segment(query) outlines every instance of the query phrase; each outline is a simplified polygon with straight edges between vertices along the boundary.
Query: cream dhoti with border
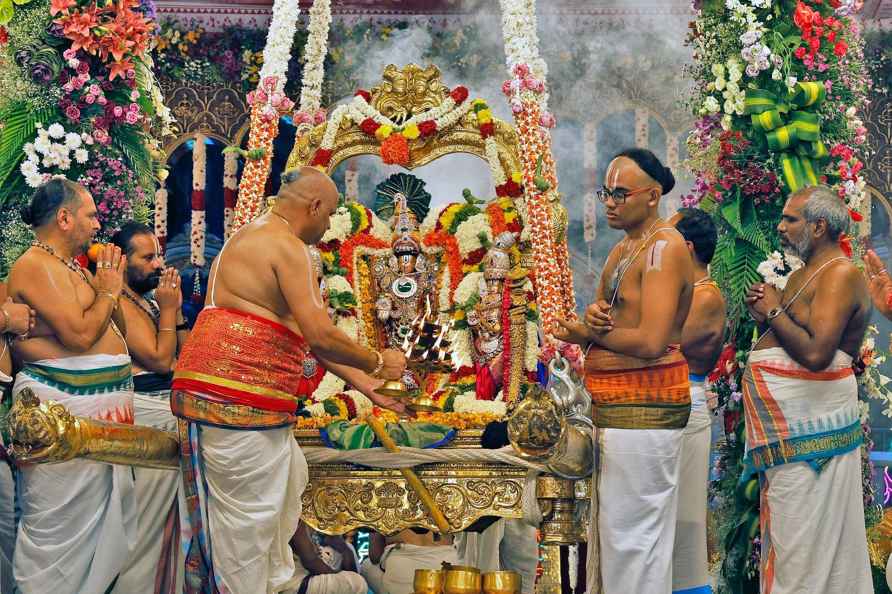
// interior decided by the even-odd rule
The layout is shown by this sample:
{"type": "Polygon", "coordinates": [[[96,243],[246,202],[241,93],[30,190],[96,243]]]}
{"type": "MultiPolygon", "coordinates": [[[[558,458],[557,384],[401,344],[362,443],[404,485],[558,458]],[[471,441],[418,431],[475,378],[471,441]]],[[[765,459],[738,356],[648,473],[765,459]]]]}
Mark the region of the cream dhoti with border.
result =
{"type": "Polygon", "coordinates": [[[678,492],[678,506],[672,568],[672,587],[675,594],[709,594],[713,591],[709,585],[706,531],[708,478],[710,462],[711,428],[711,418],[706,399],[704,377],[691,374],[689,378],[691,386],[691,413],[686,427],[683,432],[678,492]]]}
{"type": "Polygon", "coordinates": [[[856,380],[851,367],[851,356],[838,351],[829,367],[819,372],[811,372],[799,365],[780,347],[751,352],[744,380],[743,391],[747,430],[746,462],[748,471],[759,473],[761,480],[760,518],[762,545],[761,590],[763,594],[790,594],[804,592],[820,592],[824,594],[867,594],[873,592],[864,520],[860,457],[863,438],[859,417],[856,380]]]}
{"type": "MultiPolygon", "coordinates": [[[[18,494],[22,512],[14,556],[14,572],[19,591],[25,594],[102,594],[112,585],[134,548],[137,537],[137,520],[132,468],[84,460],[73,460],[53,465],[37,465],[21,469],[18,475],[18,494]]],[[[129,355],[90,355],[30,363],[18,374],[13,390],[14,395],[29,387],[41,401],[53,400],[65,406],[73,415],[121,423],[133,423],[133,395],[129,355]]]]}
{"type": "MultiPolygon", "coordinates": [[[[179,520],[186,515],[185,502],[179,494],[181,479],[180,471],[143,468],[134,468],[139,537],[134,551],[116,583],[112,594],[180,594],[184,575],[179,543],[179,520]]],[[[170,377],[166,377],[167,389],[147,391],[140,388],[141,380],[164,377],[146,373],[135,376],[134,380],[140,391],[134,392],[134,419],[136,425],[147,426],[166,431],[176,432],[177,422],[170,409],[170,377]]]]}

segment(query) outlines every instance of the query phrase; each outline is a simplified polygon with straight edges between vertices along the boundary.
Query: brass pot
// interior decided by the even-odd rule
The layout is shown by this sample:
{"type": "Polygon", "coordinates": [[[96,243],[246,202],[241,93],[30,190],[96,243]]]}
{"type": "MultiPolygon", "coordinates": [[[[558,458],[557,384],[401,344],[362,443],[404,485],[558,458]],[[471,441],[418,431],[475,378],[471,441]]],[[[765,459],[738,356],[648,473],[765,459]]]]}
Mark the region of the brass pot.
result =
{"type": "Polygon", "coordinates": [[[410,394],[404,382],[400,380],[387,380],[379,388],[375,390],[375,393],[388,397],[395,398],[406,398],[410,396],[410,394]]]}
{"type": "Polygon", "coordinates": [[[427,395],[420,395],[408,404],[409,409],[414,412],[440,412],[441,408],[427,395]]]}
{"type": "Polygon", "coordinates": [[[481,594],[482,580],[480,572],[477,568],[465,566],[451,566],[446,569],[443,590],[444,594],[481,594]]]}
{"type": "Polygon", "coordinates": [[[482,574],[482,586],[483,594],[521,594],[521,577],[517,572],[509,571],[496,571],[482,574]]]}
{"type": "Polygon", "coordinates": [[[444,571],[431,569],[415,569],[413,584],[414,594],[442,594],[444,581],[444,571]]]}

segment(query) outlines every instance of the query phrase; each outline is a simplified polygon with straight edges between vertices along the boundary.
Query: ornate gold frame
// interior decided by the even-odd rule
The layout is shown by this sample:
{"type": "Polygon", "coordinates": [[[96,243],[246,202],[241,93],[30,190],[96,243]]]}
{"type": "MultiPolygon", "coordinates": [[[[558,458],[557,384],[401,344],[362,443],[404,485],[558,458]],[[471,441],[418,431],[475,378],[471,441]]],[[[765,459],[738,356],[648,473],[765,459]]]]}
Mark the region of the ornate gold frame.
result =
{"type": "MultiPolygon", "coordinates": [[[[372,105],[384,115],[399,121],[441,104],[450,91],[442,83],[440,70],[434,65],[423,68],[415,64],[409,64],[401,69],[392,64],[385,67],[381,83],[371,89],[372,105]]],[[[468,153],[486,160],[485,141],[469,113],[453,126],[434,135],[409,141],[410,162],[404,167],[410,170],[423,166],[444,155],[455,153],[468,153]]],[[[331,160],[326,170],[330,175],[343,160],[359,155],[379,155],[380,143],[361,130],[357,123],[343,124],[336,134],[331,160]]],[[[493,117],[496,140],[504,169],[508,174],[521,170],[517,135],[512,125],[493,117]]],[[[306,134],[299,136],[287,164],[288,168],[308,165],[321,143],[329,122],[317,126],[306,134]]]]}

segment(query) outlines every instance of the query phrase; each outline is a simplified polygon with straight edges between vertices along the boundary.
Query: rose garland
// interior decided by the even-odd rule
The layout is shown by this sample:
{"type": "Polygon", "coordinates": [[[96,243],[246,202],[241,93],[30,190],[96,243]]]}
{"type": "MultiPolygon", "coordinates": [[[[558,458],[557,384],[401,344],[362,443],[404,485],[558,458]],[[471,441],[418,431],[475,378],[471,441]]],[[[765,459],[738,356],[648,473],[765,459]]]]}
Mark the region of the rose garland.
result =
{"type": "Polygon", "coordinates": [[[253,92],[249,94],[248,101],[251,106],[250,129],[248,151],[262,151],[262,158],[249,160],[245,166],[239,188],[239,195],[233,232],[260,214],[263,208],[265,184],[271,170],[272,144],[278,132],[278,116],[293,110],[293,103],[282,93],[299,15],[299,3],[288,0],[275,0],[273,7],[273,14],[264,51],[264,62],[260,74],[261,85],[253,92]]]}
{"type": "Polygon", "coordinates": [[[226,240],[231,236],[233,229],[233,225],[238,192],[238,181],[237,177],[238,169],[238,155],[235,151],[224,152],[223,185],[224,213],[224,240],[226,240]]]}
{"type": "Polygon", "coordinates": [[[315,0],[310,10],[309,35],[304,51],[304,57],[305,63],[298,111],[294,115],[294,121],[298,128],[298,136],[309,129],[311,124],[320,124],[325,121],[326,113],[321,107],[322,86],[324,78],[324,61],[327,54],[328,47],[327,43],[331,21],[331,9],[330,0],[315,0]]]}
{"type": "Polygon", "coordinates": [[[471,107],[467,102],[468,90],[462,86],[456,86],[440,105],[413,116],[401,124],[396,123],[371,106],[371,94],[367,91],[360,89],[349,103],[336,108],[329,119],[320,145],[309,164],[324,168],[330,164],[336,134],[345,119],[359,125],[360,129],[369,136],[376,138],[381,145],[380,152],[383,161],[388,164],[406,165],[410,160],[408,141],[433,135],[438,131],[447,129],[453,126],[467,114],[471,107]]]}
{"type": "Polygon", "coordinates": [[[163,251],[166,245],[167,235],[168,205],[168,191],[163,185],[155,192],[154,213],[154,233],[157,238],[163,253],[163,251]]]}

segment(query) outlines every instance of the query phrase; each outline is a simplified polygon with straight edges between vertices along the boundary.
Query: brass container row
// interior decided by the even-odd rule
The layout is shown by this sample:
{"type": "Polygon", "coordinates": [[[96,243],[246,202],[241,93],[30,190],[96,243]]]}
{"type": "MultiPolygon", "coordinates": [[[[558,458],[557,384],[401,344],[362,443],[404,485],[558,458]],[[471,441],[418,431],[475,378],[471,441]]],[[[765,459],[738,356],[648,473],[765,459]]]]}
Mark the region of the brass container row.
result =
{"type": "Polygon", "coordinates": [[[416,570],[413,585],[415,594],[521,594],[521,578],[518,573],[509,571],[501,571],[482,573],[477,568],[465,566],[450,566],[441,570],[423,569],[416,570]]]}

